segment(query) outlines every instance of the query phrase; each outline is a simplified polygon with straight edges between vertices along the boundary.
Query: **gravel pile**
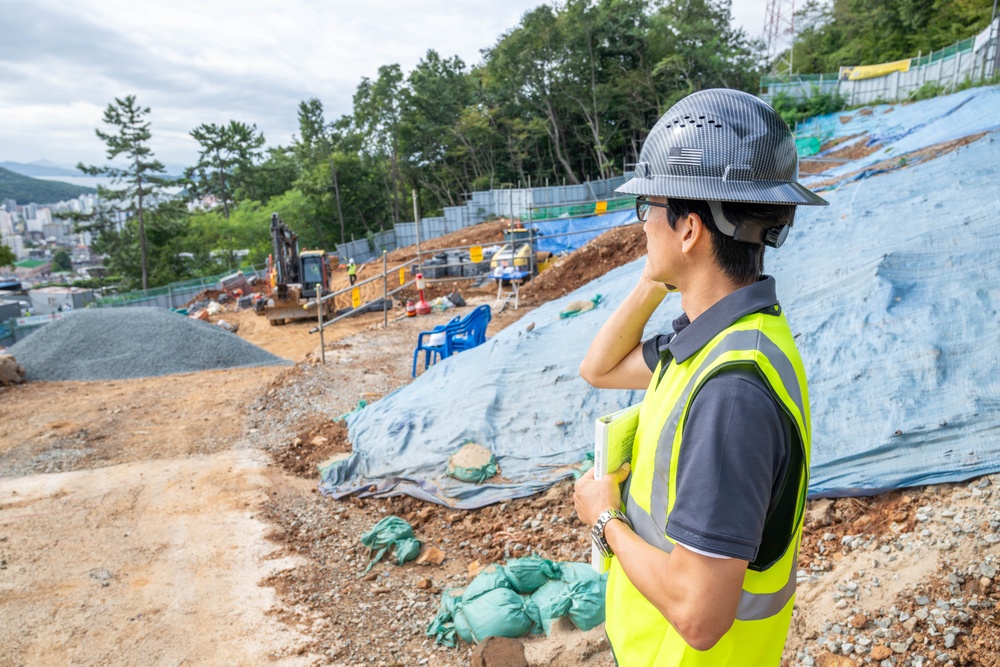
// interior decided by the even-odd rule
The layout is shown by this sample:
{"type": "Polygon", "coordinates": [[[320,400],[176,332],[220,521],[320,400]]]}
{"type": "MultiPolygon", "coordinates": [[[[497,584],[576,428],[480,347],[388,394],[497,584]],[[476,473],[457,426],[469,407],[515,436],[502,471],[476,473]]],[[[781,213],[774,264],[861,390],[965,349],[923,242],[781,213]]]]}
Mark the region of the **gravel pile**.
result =
{"type": "Polygon", "coordinates": [[[82,310],[46,325],[8,350],[26,370],[26,379],[51,381],[72,380],[90,381],[148,377],[207,370],[284,364],[288,362],[218,327],[161,309],[136,307],[82,310]]]}

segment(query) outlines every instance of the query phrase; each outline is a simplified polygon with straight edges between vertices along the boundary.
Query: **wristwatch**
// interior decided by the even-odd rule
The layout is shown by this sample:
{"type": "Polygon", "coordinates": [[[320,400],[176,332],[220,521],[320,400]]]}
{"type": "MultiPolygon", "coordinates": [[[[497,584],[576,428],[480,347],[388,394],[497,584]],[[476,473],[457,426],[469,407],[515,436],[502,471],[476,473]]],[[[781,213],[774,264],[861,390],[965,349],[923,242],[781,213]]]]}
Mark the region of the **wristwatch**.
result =
{"type": "Polygon", "coordinates": [[[592,539],[594,543],[605,558],[610,558],[614,553],[604,536],[605,528],[608,522],[615,520],[621,520],[632,530],[632,525],[626,515],[620,509],[610,509],[603,512],[599,517],[591,532],[592,539]]]}

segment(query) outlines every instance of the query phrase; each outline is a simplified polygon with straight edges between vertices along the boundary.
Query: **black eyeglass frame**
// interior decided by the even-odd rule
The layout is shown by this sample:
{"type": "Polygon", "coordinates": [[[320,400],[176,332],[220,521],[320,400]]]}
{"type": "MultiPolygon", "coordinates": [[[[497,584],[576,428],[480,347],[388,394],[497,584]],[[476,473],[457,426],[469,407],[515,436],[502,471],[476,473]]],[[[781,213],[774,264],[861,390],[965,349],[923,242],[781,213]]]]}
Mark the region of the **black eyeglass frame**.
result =
{"type": "Polygon", "coordinates": [[[649,201],[646,195],[637,196],[635,205],[637,218],[641,222],[646,222],[650,208],[654,206],[668,209],[670,205],[649,201]]]}

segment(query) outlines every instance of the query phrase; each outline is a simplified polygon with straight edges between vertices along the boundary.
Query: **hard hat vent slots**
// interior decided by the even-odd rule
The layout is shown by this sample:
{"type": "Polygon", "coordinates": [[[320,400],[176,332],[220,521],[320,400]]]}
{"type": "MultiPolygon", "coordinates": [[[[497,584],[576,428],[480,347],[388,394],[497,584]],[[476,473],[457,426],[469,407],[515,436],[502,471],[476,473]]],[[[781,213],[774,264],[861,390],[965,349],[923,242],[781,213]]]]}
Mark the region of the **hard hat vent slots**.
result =
{"type": "Polygon", "coordinates": [[[780,116],[767,104],[753,95],[729,89],[714,89],[693,93],[673,106],[652,129],[643,144],[634,177],[617,189],[618,193],[702,200],[797,205],[824,205],[828,203],[797,182],[798,172],[797,154],[794,137],[780,116]]]}

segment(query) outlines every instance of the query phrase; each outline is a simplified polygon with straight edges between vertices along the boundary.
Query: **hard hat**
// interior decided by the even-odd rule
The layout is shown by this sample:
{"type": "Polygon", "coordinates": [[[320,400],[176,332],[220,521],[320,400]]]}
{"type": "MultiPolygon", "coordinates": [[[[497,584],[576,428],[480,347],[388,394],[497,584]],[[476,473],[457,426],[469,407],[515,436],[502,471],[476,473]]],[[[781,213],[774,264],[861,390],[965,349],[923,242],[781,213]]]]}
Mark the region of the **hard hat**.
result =
{"type": "Polygon", "coordinates": [[[349,261],[349,263],[354,263],[354,259],[352,258],[350,258],[349,261]]]}
{"type": "MultiPolygon", "coordinates": [[[[710,89],[691,94],[672,106],[653,127],[643,144],[634,177],[615,190],[620,193],[697,200],[796,205],[829,205],[826,201],[797,182],[798,170],[796,145],[791,131],[774,109],[757,97],[740,91],[725,89],[710,89]]],[[[722,223],[719,230],[727,233],[722,223]]]]}

